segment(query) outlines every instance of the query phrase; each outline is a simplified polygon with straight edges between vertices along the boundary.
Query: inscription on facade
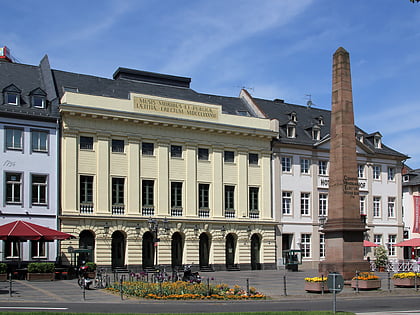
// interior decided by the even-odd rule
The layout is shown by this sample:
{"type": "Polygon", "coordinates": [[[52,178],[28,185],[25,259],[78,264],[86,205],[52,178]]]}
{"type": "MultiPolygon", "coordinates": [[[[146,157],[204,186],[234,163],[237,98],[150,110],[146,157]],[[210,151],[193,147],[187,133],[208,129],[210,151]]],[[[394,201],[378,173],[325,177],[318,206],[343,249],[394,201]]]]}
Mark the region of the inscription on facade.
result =
{"type": "Polygon", "coordinates": [[[218,109],[209,106],[190,104],[185,104],[183,103],[164,100],[155,99],[140,97],[134,97],[134,108],[142,110],[163,113],[168,113],[182,115],[198,117],[210,119],[218,119],[218,109]]]}
{"type": "MultiPolygon", "coordinates": [[[[365,179],[351,178],[346,176],[345,175],[342,183],[343,187],[343,192],[346,194],[354,195],[358,195],[359,194],[359,190],[363,190],[366,191],[367,189],[367,182],[365,179]]],[[[329,178],[327,177],[320,177],[318,180],[318,187],[323,188],[328,188],[329,186],[329,178]]],[[[340,183],[339,183],[335,185],[340,185],[340,183]]]]}
{"type": "Polygon", "coordinates": [[[13,167],[17,164],[14,162],[9,160],[6,160],[5,162],[4,160],[3,167],[13,167]]]}

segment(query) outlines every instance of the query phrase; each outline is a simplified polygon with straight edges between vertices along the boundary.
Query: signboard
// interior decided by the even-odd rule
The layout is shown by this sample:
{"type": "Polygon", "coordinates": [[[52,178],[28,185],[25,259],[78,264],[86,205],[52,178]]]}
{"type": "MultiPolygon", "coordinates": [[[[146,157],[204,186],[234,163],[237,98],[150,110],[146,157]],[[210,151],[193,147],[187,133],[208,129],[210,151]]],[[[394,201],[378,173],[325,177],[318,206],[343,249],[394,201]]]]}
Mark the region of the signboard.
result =
{"type": "Polygon", "coordinates": [[[340,292],[343,290],[344,286],[344,280],[342,275],[338,273],[334,272],[333,272],[328,275],[327,282],[328,289],[332,292],[340,292]]]}

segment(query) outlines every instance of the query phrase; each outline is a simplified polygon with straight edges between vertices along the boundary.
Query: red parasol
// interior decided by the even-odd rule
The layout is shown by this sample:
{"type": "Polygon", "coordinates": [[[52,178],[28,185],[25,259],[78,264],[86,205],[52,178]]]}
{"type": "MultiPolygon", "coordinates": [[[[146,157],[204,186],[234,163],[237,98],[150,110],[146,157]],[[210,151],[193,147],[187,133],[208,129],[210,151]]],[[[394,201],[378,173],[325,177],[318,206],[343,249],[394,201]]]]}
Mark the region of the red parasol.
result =
{"type": "Polygon", "coordinates": [[[0,240],[13,240],[17,241],[38,240],[50,241],[59,240],[63,240],[72,238],[76,238],[73,235],[45,227],[32,223],[24,221],[19,220],[0,226],[0,240]]]}
{"type": "Polygon", "coordinates": [[[394,246],[403,247],[420,247],[420,238],[414,238],[412,239],[411,239],[394,244],[394,246]]]}
{"type": "Polygon", "coordinates": [[[370,241],[366,240],[363,241],[363,246],[366,247],[379,247],[379,245],[370,241]]]}

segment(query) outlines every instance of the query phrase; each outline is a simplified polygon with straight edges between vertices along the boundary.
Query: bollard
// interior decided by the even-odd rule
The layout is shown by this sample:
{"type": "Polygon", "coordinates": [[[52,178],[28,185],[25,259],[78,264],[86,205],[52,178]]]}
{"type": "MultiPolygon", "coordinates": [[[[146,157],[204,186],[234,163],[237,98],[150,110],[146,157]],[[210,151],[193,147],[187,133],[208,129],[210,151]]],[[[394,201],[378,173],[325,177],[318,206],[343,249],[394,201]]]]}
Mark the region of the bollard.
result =
{"type": "Polygon", "coordinates": [[[418,291],[417,280],[417,272],[415,272],[415,291],[418,291]]]}
{"type": "Polygon", "coordinates": [[[323,274],[321,274],[321,281],[322,279],[321,284],[321,295],[324,295],[325,287],[324,289],[325,284],[323,279],[323,277],[324,279],[323,274]]]}
{"type": "Polygon", "coordinates": [[[388,292],[391,292],[391,283],[390,270],[388,270],[388,292]]]}
{"type": "Polygon", "coordinates": [[[207,280],[207,296],[210,296],[210,281],[209,283],[210,279],[208,277],[207,280]]]}
{"type": "Polygon", "coordinates": [[[121,300],[123,300],[123,276],[121,276],[120,279],[120,292],[121,300]]]}
{"type": "Polygon", "coordinates": [[[284,292],[284,296],[287,296],[286,285],[286,274],[284,274],[283,277],[283,284],[284,292]]]}
{"type": "Polygon", "coordinates": [[[246,289],[247,295],[250,295],[249,282],[249,278],[247,278],[246,281],[246,289]]]}
{"type": "Polygon", "coordinates": [[[86,298],[86,297],[85,290],[86,292],[85,284],[85,280],[83,276],[82,278],[82,298],[84,302],[86,298]]]}
{"type": "Polygon", "coordinates": [[[12,275],[10,272],[9,277],[9,296],[12,297],[12,275]]]}
{"type": "Polygon", "coordinates": [[[359,271],[356,271],[356,293],[359,293],[359,281],[358,283],[359,278],[358,280],[359,275],[359,271]]]}

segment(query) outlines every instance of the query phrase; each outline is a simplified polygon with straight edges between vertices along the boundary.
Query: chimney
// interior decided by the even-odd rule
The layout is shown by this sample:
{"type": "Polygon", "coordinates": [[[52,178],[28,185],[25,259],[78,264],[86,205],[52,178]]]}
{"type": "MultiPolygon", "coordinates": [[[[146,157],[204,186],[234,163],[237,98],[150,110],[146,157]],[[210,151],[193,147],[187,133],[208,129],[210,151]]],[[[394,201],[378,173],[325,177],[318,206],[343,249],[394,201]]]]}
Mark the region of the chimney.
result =
{"type": "Polygon", "coordinates": [[[5,46],[4,47],[0,47],[0,63],[1,61],[8,62],[13,63],[13,62],[12,58],[10,54],[10,50],[5,46]]]}

